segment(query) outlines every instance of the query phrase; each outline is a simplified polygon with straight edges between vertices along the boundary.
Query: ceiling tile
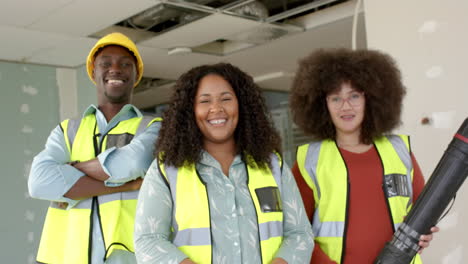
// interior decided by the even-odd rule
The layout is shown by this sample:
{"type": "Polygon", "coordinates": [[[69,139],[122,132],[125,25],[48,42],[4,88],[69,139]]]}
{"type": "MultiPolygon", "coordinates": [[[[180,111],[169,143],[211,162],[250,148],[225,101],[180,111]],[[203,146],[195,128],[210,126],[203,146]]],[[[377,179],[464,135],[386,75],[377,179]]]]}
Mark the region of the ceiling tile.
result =
{"type": "Polygon", "coordinates": [[[156,0],[134,0],[130,1],[126,0],[79,0],[67,5],[46,17],[39,20],[29,27],[33,29],[48,32],[53,32],[85,37],[134,15],[156,4],[156,0]]]}
{"type": "Polygon", "coordinates": [[[29,62],[43,64],[60,66],[67,67],[76,67],[85,64],[88,54],[94,44],[95,44],[96,40],[91,38],[80,38],[75,38],[63,41],[52,48],[42,50],[28,59],[29,62]]]}
{"type": "Polygon", "coordinates": [[[36,21],[49,15],[57,10],[74,1],[75,0],[32,0],[14,0],[9,1],[2,1],[0,11],[0,25],[6,25],[22,27],[26,27],[30,25],[36,21]]]}
{"type": "Polygon", "coordinates": [[[211,64],[219,61],[221,57],[217,56],[195,53],[190,53],[168,56],[166,50],[155,48],[146,47],[138,45],[139,50],[145,65],[144,76],[148,76],[167,79],[177,79],[179,75],[193,67],[203,64],[211,64]]]}
{"type": "Polygon", "coordinates": [[[0,26],[0,35],[3,36],[2,41],[2,49],[0,49],[0,59],[28,62],[30,57],[41,52],[41,51],[50,49],[62,43],[71,39],[70,37],[51,33],[47,33],[6,26],[0,26]]]}
{"type": "Polygon", "coordinates": [[[148,40],[141,42],[142,45],[152,47],[163,48],[167,49],[177,47],[193,47],[214,41],[218,39],[222,39],[230,35],[247,30],[259,25],[260,23],[253,20],[217,13],[200,19],[193,22],[157,36],[148,40]]]}

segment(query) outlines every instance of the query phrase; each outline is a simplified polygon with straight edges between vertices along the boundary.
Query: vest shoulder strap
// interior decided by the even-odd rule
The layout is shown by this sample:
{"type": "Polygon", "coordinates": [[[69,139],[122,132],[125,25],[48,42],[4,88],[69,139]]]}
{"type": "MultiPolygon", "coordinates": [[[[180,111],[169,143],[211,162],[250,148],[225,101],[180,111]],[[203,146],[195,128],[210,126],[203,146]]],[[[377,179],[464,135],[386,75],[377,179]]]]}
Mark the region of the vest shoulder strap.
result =
{"type": "Polygon", "coordinates": [[[80,118],[74,118],[72,119],[68,119],[63,121],[60,125],[64,134],[65,140],[68,145],[68,146],[70,153],[79,127],[82,119],[80,118]]]}
{"type": "Polygon", "coordinates": [[[413,169],[410,152],[411,152],[409,141],[409,136],[405,135],[388,135],[387,138],[390,142],[394,148],[401,160],[405,165],[409,172],[413,169]]]}
{"type": "Polygon", "coordinates": [[[283,167],[282,157],[279,153],[275,152],[274,154],[271,154],[271,171],[280,192],[282,195],[282,182],[281,182],[283,167]]]}
{"type": "Polygon", "coordinates": [[[148,127],[153,123],[156,122],[161,122],[162,120],[162,118],[153,116],[151,115],[144,115],[137,129],[135,136],[139,135],[140,134],[148,127]]]}
{"type": "Polygon", "coordinates": [[[169,189],[170,191],[170,187],[168,175],[166,174],[165,167],[163,163],[160,158],[161,157],[156,157],[156,159],[157,165],[156,163],[158,170],[161,177],[164,181],[166,185],[169,189]]]}
{"type": "MultiPolygon", "coordinates": [[[[272,163],[275,163],[279,164],[280,171],[282,172],[283,166],[283,159],[281,154],[275,151],[274,154],[273,156],[272,154],[272,163]]],[[[275,164],[271,164],[273,165],[275,164]]]]}

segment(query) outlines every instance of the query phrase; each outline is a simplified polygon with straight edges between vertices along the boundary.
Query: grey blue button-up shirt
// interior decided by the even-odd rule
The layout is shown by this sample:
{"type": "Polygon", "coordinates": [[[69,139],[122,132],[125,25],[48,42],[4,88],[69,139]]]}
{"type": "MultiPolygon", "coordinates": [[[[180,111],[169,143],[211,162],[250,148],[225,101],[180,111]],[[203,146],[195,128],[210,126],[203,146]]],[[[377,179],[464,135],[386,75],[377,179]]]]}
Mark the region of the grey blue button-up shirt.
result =
{"type": "MultiPolygon", "coordinates": [[[[207,190],[209,194],[209,203],[211,218],[213,264],[261,264],[261,256],[258,237],[258,229],[256,211],[247,184],[247,176],[246,167],[240,156],[236,156],[229,170],[229,177],[225,176],[219,163],[205,151],[201,160],[196,166],[201,178],[207,183],[207,190]]],[[[138,263],[144,264],[155,263],[179,263],[187,257],[171,242],[171,228],[173,204],[170,192],[159,172],[155,160],[149,169],[140,192],[137,209],[134,238],[138,263]]],[[[282,190],[281,197],[284,216],[283,225],[283,242],[275,256],[285,259],[289,263],[309,263],[313,246],[313,237],[310,224],[305,213],[302,201],[294,179],[288,166],[284,164],[282,172],[282,190]]]]}
{"type": "MultiPolygon", "coordinates": [[[[45,200],[68,203],[68,208],[75,206],[79,201],[70,199],[62,196],[85,174],[74,167],[67,164],[70,160],[70,154],[65,143],[63,131],[58,125],[51,133],[45,145],[45,149],[34,158],[28,182],[29,190],[32,197],[45,200]]],[[[160,122],[155,122],[142,133],[134,138],[131,143],[121,148],[113,147],[102,152],[97,157],[106,173],[110,176],[105,184],[109,186],[117,186],[140,177],[144,176],[153,158],[154,144],[160,128],[160,122]]],[[[104,135],[119,122],[135,117],[142,117],[141,112],[134,106],[127,103],[121,110],[109,123],[103,114],[96,106],[92,105],[84,112],[83,117],[92,114],[96,116],[97,123],[100,134],[104,135]]],[[[92,264],[103,264],[105,250],[98,217],[94,209],[93,222],[92,264]]],[[[106,264],[127,264],[136,263],[134,254],[121,250],[117,250],[107,259],[106,264]]]]}

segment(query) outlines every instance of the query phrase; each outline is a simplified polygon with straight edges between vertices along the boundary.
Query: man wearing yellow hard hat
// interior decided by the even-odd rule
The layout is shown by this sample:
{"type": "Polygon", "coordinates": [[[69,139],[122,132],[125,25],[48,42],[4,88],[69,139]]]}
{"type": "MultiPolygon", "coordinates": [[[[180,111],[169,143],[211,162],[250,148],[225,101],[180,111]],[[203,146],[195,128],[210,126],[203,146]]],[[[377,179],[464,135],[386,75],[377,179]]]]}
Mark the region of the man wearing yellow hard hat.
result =
{"type": "Polygon", "coordinates": [[[134,42],[121,33],[112,33],[101,38],[90,51],[87,60],[87,70],[90,78],[96,86],[98,104],[89,106],[81,118],[64,120],[52,131],[46,143],[45,149],[36,156],[33,161],[28,183],[30,195],[35,198],[51,201],[45,221],[36,261],[40,263],[65,264],[119,264],[136,263],[133,241],[133,231],[136,202],[143,177],[153,159],[154,143],[160,129],[160,119],[143,115],[131,102],[133,89],[141,80],[143,73],[143,62],[134,42]]]}

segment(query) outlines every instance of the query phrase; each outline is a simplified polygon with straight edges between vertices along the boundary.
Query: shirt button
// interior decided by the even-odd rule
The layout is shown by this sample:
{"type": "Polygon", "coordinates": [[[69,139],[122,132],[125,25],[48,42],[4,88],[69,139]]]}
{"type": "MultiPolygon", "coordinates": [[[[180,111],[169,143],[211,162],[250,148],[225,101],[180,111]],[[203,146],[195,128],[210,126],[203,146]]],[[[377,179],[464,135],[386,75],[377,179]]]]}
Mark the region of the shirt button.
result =
{"type": "Polygon", "coordinates": [[[240,245],[236,242],[234,242],[234,246],[237,246],[240,245]]]}

